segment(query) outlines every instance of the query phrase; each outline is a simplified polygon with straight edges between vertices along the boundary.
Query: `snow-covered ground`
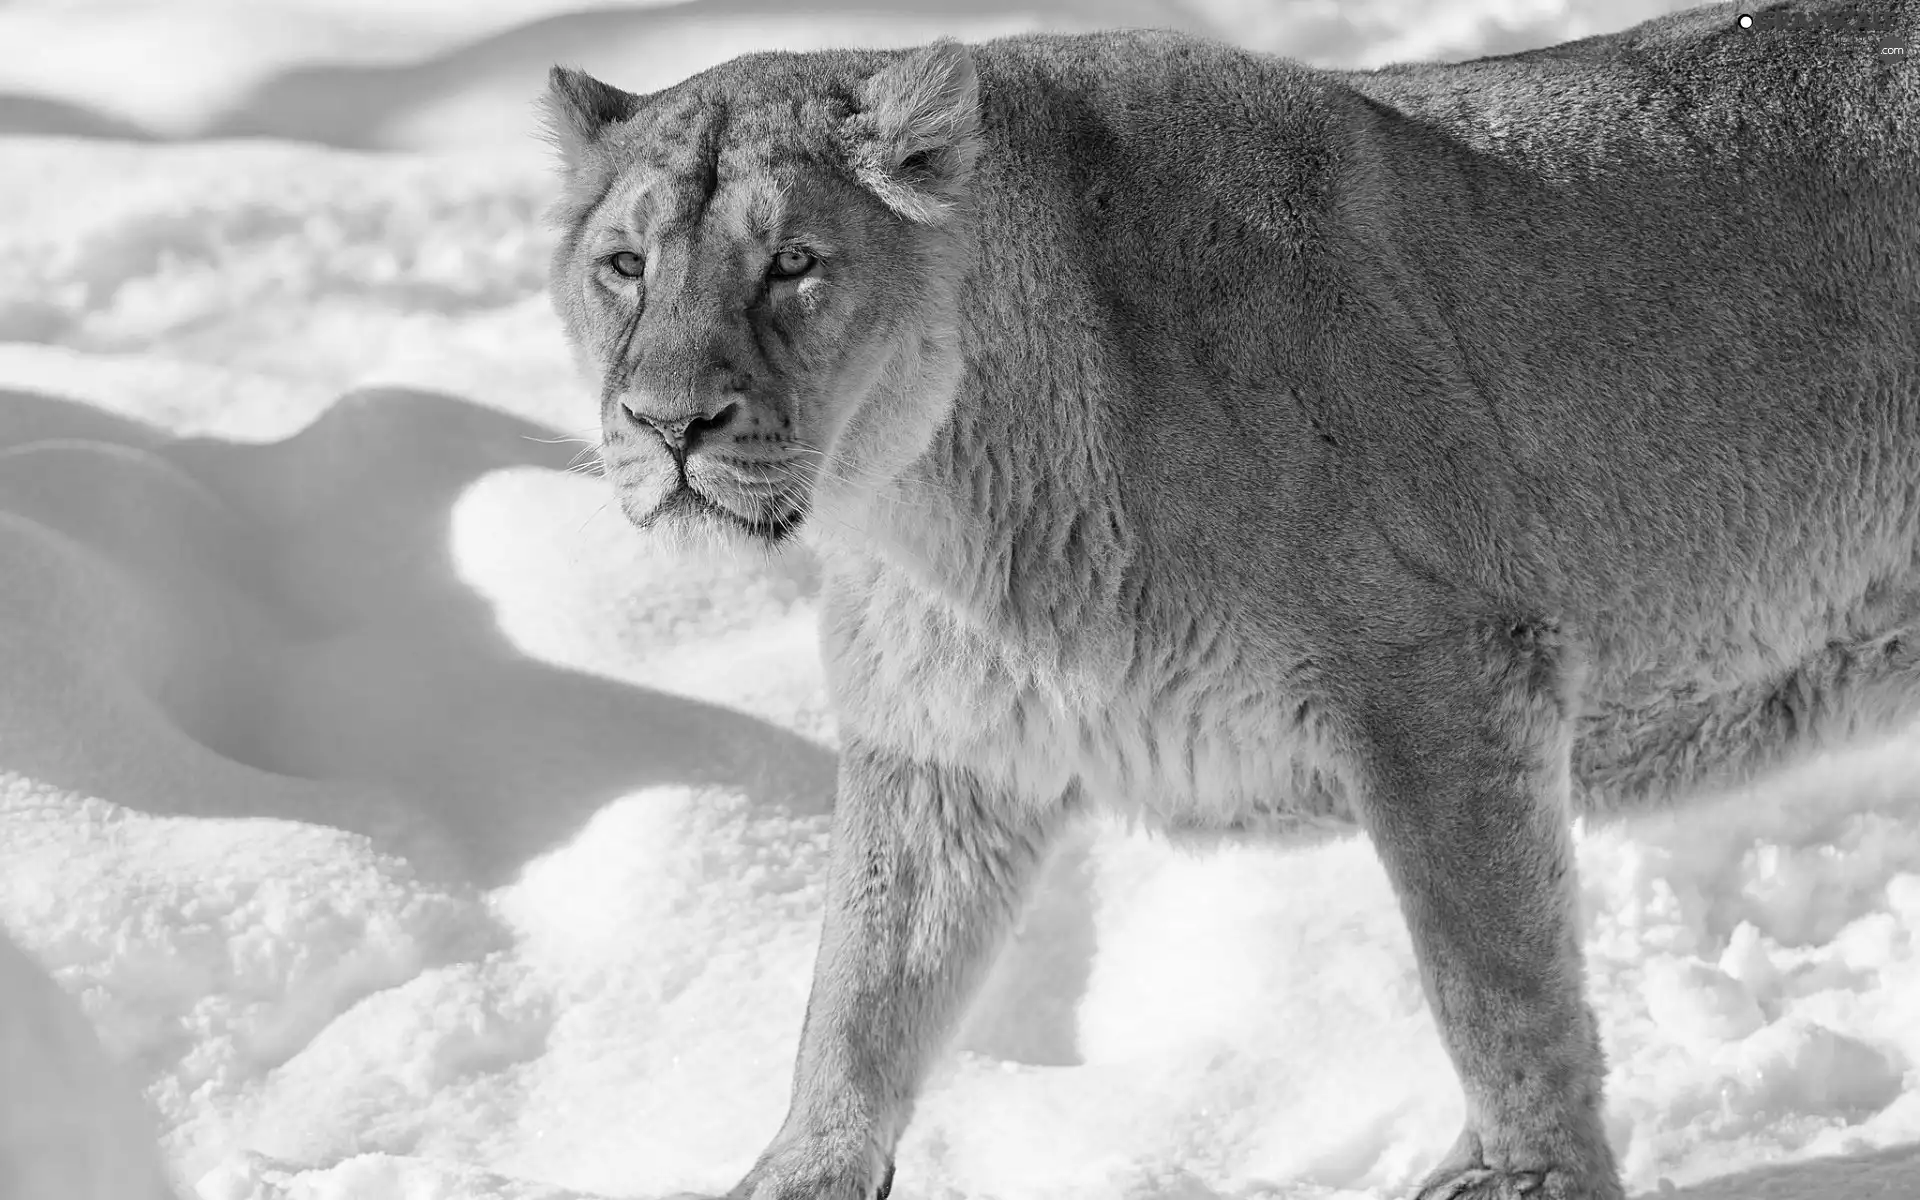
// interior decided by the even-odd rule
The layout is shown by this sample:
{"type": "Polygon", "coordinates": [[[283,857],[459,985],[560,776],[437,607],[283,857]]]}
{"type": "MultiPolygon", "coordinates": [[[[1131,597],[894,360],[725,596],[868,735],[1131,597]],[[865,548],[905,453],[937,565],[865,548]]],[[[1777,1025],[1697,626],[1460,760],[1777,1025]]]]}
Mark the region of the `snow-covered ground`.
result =
{"type": "MultiPolygon", "coordinates": [[[[1090,0],[978,0],[797,17],[779,0],[558,12],[549,0],[12,0],[0,14],[0,921],[23,954],[0,940],[0,1200],[158,1200],[156,1162],[201,1200],[556,1200],[721,1189],[748,1165],[782,1116],[819,913],[834,734],[814,649],[808,562],[666,558],[623,525],[600,479],[567,470],[595,418],[541,294],[549,181],[527,131],[530,100],[555,57],[644,88],[747,48],[1077,27],[1123,12],[1090,0]],[[216,142],[234,132],[307,140],[216,142]]],[[[901,1200],[1397,1197],[1455,1133],[1461,1112],[1384,879],[1362,842],[1193,856],[1102,826],[1067,848],[927,1097],[899,1155],[901,1200]]],[[[1634,1187],[1684,1197],[1920,1197],[1920,734],[1679,816],[1586,832],[1581,845],[1594,990],[1612,1060],[1613,1134],[1634,1187]]],[[[1124,19],[1209,29],[1330,63],[1514,48],[1626,24],[1660,3],[1133,0],[1124,19]]]]}

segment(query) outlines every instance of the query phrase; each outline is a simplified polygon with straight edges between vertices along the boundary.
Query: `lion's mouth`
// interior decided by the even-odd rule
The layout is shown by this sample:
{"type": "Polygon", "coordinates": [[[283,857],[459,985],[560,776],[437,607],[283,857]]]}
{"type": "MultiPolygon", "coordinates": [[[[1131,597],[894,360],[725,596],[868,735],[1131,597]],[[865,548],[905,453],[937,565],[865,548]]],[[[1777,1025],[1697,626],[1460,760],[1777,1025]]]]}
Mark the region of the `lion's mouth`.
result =
{"type": "Polygon", "coordinates": [[[751,536],[774,545],[781,543],[799,529],[805,518],[804,509],[791,503],[764,506],[752,515],[744,515],[710,498],[689,484],[682,482],[635,524],[644,529],[663,521],[674,519],[718,520],[734,525],[751,536]]]}

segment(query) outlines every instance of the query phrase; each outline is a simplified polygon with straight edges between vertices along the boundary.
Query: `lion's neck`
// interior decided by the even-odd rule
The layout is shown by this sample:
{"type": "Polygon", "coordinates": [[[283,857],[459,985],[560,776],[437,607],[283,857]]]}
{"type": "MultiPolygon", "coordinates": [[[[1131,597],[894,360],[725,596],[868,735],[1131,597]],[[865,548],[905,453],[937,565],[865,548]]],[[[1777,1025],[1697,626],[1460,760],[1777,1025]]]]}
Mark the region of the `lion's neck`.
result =
{"type": "Polygon", "coordinates": [[[1008,390],[1017,378],[982,374],[992,356],[969,352],[972,368],[961,382],[953,412],[919,456],[874,498],[852,549],[911,579],[974,623],[1025,644],[1059,640],[1063,631],[1110,627],[1119,612],[1133,557],[1132,538],[1103,442],[1093,422],[1062,403],[1026,403],[1008,390]]]}
{"type": "Polygon", "coordinates": [[[881,387],[902,388],[900,410],[925,409],[929,386],[954,397],[938,427],[916,444],[924,448],[893,475],[898,484],[858,523],[868,533],[866,551],[948,601],[974,622],[1029,641],[1075,625],[1110,624],[1123,608],[1121,592],[1138,578],[1138,546],[1121,500],[1111,407],[1122,373],[1082,317],[1089,305],[1083,271],[1062,257],[1081,237],[1057,226],[1070,220],[1041,199],[1059,189],[1039,182],[1061,168],[1046,146],[1029,144],[1033,131],[989,120],[986,133],[1003,177],[980,190],[973,228],[993,232],[956,246],[955,277],[964,280],[951,298],[957,341],[949,375],[940,378],[932,358],[881,387]]]}

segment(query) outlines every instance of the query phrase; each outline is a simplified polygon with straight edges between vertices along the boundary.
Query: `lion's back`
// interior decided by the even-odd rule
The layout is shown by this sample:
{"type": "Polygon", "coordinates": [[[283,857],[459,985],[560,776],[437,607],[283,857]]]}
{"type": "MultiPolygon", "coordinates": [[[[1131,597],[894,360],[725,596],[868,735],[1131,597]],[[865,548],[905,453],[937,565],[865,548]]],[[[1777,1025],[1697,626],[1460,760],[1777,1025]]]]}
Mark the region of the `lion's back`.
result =
{"type": "MultiPolygon", "coordinates": [[[[1033,172],[988,164],[988,222],[1041,257],[1022,270],[1070,282],[1129,375],[1100,401],[1149,538],[1256,638],[1287,627],[1303,597],[1328,598],[1284,541],[1215,533],[1312,529],[1336,506],[1392,532],[1398,557],[1466,592],[1563,618],[1591,655],[1590,704],[1578,769],[1596,804],[1609,805],[1760,762],[1826,705],[1831,730],[1885,722],[1909,703],[1920,567],[1920,121],[1910,69],[1880,61],[1864,40],[1800,29],[1743,33],[1718,6],[1559,47],[1470,63],[1334,73],[1167,34],[1021,42],[985,56],[983,74],[1059,100],[1006,115],[1068,164],[1033,172]]],[[[1802,5],[1817,16],[1914,28],[1908,3],[1802,5]]]]}

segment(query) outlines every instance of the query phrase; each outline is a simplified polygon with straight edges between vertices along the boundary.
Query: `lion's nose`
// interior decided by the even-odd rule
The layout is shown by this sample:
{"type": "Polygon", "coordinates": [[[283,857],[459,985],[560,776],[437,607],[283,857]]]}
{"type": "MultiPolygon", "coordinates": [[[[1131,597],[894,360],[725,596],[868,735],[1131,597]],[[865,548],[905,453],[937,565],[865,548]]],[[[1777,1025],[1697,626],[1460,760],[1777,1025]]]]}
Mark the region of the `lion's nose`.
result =
{"type": "Polygon", "coordinates": [[[682,458],[731,425],[741,409],[738,402],[726,401],[711,411],[688,412],[681,407],[671,411],[657,411],[645,403],[643,397],[629,397],[621,405],[636,422],[654,431],[677,458],[682,458]]]}

